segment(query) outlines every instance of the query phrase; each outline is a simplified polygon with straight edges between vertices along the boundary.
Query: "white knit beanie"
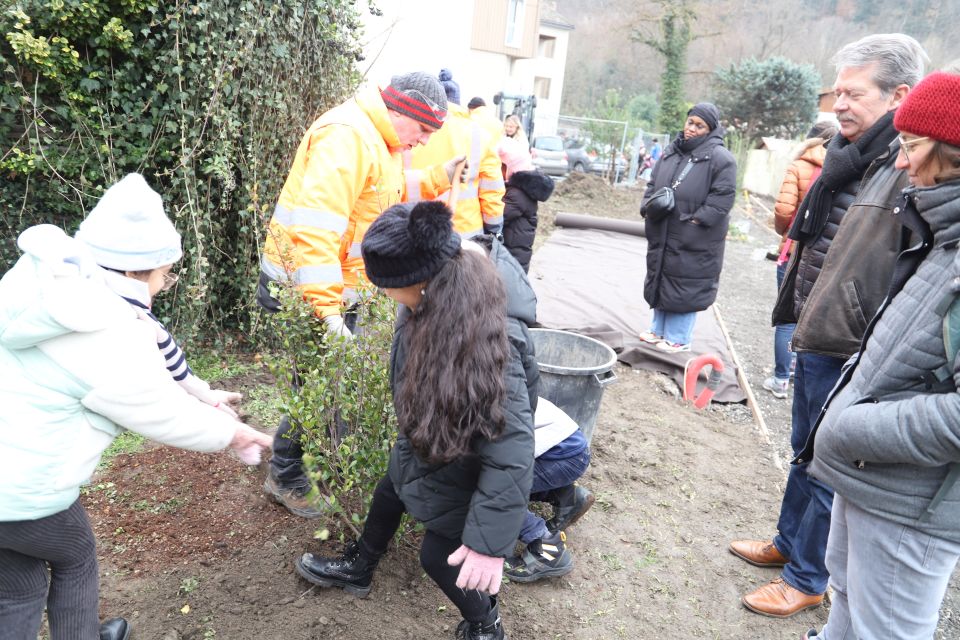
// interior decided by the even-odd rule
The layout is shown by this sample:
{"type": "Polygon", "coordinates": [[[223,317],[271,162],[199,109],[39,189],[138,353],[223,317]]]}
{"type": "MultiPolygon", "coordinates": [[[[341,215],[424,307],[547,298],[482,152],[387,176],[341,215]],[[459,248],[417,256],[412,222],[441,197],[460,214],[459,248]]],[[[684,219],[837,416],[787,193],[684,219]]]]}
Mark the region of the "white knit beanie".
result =
{"type": "Polygon", "coordinates": [[[100,266],[121,271],[147,271],[174,263],[182,257],[181,238],[171,221],[165,215],[161,196],[151,188],[140,174],[131,173],[108,189],[75,234],[75,238],[88,246],[100,266]]]}

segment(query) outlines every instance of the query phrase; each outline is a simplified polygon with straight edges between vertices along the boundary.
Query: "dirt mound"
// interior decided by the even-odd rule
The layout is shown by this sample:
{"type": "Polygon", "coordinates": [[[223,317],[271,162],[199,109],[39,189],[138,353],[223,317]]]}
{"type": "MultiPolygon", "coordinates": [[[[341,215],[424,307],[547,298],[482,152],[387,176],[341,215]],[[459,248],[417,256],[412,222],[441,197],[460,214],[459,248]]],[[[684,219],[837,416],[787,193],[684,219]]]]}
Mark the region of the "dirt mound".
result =
{"type": "Polygon", "coordinates": [[[566,179],[556,185],[555,193],[560,196],[588,199],[602,199],[609,198],[614,188],[606,180],[599,176],[587,173],[575,173],[569,173],[566,179]]]}

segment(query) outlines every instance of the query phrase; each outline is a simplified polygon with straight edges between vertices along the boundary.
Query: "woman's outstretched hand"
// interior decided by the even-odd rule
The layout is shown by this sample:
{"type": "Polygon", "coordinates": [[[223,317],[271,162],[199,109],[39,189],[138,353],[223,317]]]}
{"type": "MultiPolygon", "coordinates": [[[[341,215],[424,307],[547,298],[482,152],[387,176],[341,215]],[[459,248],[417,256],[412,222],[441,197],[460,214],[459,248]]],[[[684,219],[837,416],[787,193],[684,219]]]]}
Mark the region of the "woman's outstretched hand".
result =
{"type": "Polygon", "coordinates": [[[461,589],[475,589],[493,595],[497,594],[501,586],[504,558],[487,556],[474,551],[462,544],[455,552],[448,557],[448,564],[452,566],[462,565],[456,584],[461,589]]]}
{"type": "Polygon", "coordinates": [[[229,445],[234,450],[241,461],[246,464],[251,465],[260,464],[262,450],[270,448],[272,441],[271,437],[256,430],[242,423],[237,423],[237,427],[233,438],[229,445]]]}

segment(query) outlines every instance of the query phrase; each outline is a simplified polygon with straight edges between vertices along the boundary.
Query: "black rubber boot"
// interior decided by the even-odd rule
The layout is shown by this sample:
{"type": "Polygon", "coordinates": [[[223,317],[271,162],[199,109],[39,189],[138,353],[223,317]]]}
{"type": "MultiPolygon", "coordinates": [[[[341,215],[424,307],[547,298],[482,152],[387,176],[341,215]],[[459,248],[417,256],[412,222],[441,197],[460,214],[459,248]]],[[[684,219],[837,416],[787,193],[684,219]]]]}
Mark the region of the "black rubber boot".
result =
{"type": "Polygon", "coordinates": [[[493,604],[492,609],[483,622],[469,622],[463,619],[459,624],[455,633],[455,640],[507,640],[499,613],[499,606],[496,596],[491,597],[493,604]]]}
{"type": "Polygon", "coordinates": [[[352,542],[347,545],[344,553],[338,558],[317,557],[310,553],[303,554],[296,562],[296,570],[307,581],[322,587],[339,587],[350,593],[359,597],[366,597],[371,590],[372,576],[382,554],[373,554],[366,551],[361,542],[352,542]]]}
{"type": "Polygon", "coordinates": [[[536,540],[528,544],[522,556],[507,558],[504,567],[504,575],[512,581],[522,583],[533,582],[541,579],[566,575],[574,569],[574,563],[571,553],[565,546],[565,534],[561,531],[536,540]]]}
{"type": "Polygon", "coordinates": [[[548,493],[548,500],[554,507],[554,516],[547,522],[547,526],[550,531],[555,533],[564,530],[573,524],[589,510],[595,502],[595,498],[589,490],[579,485],[571,485],[548,493]]]}

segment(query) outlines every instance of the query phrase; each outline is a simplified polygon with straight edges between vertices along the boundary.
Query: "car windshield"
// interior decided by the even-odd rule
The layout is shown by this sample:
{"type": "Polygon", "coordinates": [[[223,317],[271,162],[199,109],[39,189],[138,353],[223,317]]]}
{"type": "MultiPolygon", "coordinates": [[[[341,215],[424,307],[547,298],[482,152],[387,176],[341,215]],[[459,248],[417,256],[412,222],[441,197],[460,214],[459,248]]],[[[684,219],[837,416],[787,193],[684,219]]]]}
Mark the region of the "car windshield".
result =
{"type": "Polygon", "coordinates": [[[558,137],[540,137],[535,140],[534,147],[537,149],[549,151],[562,151],[563,149],[562,140],[558,137]]]}

